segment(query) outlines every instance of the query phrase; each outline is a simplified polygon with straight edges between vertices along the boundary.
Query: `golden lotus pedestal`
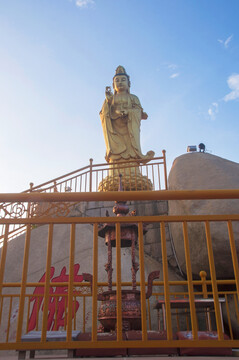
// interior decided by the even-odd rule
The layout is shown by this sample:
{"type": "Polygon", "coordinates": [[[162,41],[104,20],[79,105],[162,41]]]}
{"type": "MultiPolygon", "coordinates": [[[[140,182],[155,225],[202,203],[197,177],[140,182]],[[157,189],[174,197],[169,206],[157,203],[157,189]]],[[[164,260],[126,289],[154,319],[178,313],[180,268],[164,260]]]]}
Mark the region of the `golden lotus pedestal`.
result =
{"type": "MultiPolygon", "coordinates": [[[[148,177],[140,174],[135,175],[137,176],[125,176],[122,180],[122,186],[124,191],[140,191],[144,190],[145,191],[149,191],[153,190],[153,185],[150,179],[146,178],[148,177]]],[[[117,191],[118,187],[118,175],[114,176],[108,175],[110,176],[105,177],[100,183],[98,189],[98,191],[102,192],[102,191],[106,192],[107,191],[117,191]]]]}

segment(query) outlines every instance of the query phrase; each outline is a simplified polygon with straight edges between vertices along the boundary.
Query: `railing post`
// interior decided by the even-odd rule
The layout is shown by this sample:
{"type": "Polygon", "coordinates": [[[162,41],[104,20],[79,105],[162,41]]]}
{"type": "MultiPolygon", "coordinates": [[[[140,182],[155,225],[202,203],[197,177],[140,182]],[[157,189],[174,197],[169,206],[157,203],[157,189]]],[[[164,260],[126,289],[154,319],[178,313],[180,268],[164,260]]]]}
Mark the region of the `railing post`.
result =
{"type": "Polygon", "coordinates": [[[57,181],[54,181],[54,193],[57,193],[58,192],[57,187],[57,181]]]}
{"type": "Polygon", "coordinates": [[[200,271],[199,275],[200,275],[202,283],[202,288],[203,298],[208,298],[207,287],[206,283],[206,279],[207,273],[204,271],[200,271]]]}
{"type": "Polygon", "coordinates": [[[24,254],[23,259],[23,260],[21,283],[20,293],[19,308],[16,336],[16,341],[19,342],[21,341],[22,330],[24,314],[25,301],[26,293],[27,275],[28,271],[29,255],[30,248],[31,230],[31,226],[30,223],[27,227],[25,238],[24,254]]]}
{"type": "Polygon", "coordinates": [[[193,286],[192,271],[190,255],[189,241],[188,232],[188,228],[186,220],[185,222],[184,220],[183,225],[184,246],[185,252],[186,267],[187,275],[187,281],[189,296],[190,311],[191,317],[191,322],[193,339],[196,340],[198,339],[198,329],[196,313],[195,302],[194,291],[193,286]]]}
{"type": "Polygon", "coordinates": [[[90,186],[89,191],[90,192],[92,192],[92,169],[93,159],[91,158],[89,159],[90,163],[90,181],[89,188],[90,186]]]}
{"type": "Polygon", "coordinates": [[[117,321],[116,325],[117,333],[117,341],[121,341],[122,339],[122,301],[121,280],[121,230],[120,223],[116,223],[116,292],[117,300],[116,298],[117,310],[117,321]]]}
{"type": "Polygon", "coordinates": [[[166,190],[168,189],[167,178],[167,173],[166,158],[166,150],[162,150],[163,155],[164,171],[165,188],[166,190]]]}
{"type": "Polygon", "coordinates": [[[138,226],[139,253],[140,271],[140,276],[141,304],[141,317],[142,335],[142,339],[143,341],[147,341],[147,332],[146,311],[146,301],[145,284],[145,280],[144,253],[143,232],[143,223],[139,221],[138,226]]]}
{"type": "Polygon", "coordinates": [[[234,236],[232,225],[232,221],[230,219],[227,224],[228,226],[229,237],[231,252],[232,260],[234,271],[235,280],[237,289],[238,299],[239,297],[239,271],[238,264],[237,251],[234,236]]]}
{"type": "Polygon", "coordinates": [[[216,274],[215,264],[213,250],[211,235],[210,228],[210,224],[208,220],[205,221],[206,243],[207,241],[208,258],[210,271],[211,281],[213,296],[216,321],[218,336],[218,340],[222,340],[224,339],[223,332],[223,327],[221,314],[219,301],[218,290],[216,274]]]}
{"type": "MultiPolygon", "coordinates": [[[[32,213],[33,207],[32,209],[32,204],[30,201],[28,204],[27,215],[29,219],[32,215],[32,213]]],[[[32,181],[29,185],[30,185],[30,187],[29,191],[32,192],[32,191],[34,184],[32,181]]]]}
{"type": "MultiPolygon", "coordinates": [[[[208,294],[206,281],[207,273],[204,271],[200,271],[199,275],[200,275],[202,283],[202,288],[203,298],[208,298],[208,294]]],[[[212,329],[212,327],[210,313],[207,309],[206,311],[206,320],[207,328],[210,332],[212,329]]]]}
{"type": "MultiPolygon", "coordinates": [[[[1,307],[3,306],[2,287],[4,279],[5,268],[6,262],[7,252],[8,238],[9,228],[9,224],[6,224],[5,226],[5,230],[3,244],[1,253],[0,266],[0,293],[1,307]]],[[[0,322],[1,324],[1,319],[2,311],[0,311],[0,322]]]]}
{"type": "Polygon", "coordinates": [[[98,224],[94,222],[93,239],[93,273],[92,294],[92,333],[91,340],[93,341],[97,341],[97,301],[98,281],[98,224]]]}
{"type": "Polygon", "coordinates": [[[163,272],[164,292],[165,305],[166,315],[166,320],[167,336],[167,340],[173,340],[172,326],[171,317],[170,295],[170,290],[168,274],[167,250],[166,243],[165,224],[166,223],[162,222],[160,223],[161,243],[162,258],[163,272]]]}

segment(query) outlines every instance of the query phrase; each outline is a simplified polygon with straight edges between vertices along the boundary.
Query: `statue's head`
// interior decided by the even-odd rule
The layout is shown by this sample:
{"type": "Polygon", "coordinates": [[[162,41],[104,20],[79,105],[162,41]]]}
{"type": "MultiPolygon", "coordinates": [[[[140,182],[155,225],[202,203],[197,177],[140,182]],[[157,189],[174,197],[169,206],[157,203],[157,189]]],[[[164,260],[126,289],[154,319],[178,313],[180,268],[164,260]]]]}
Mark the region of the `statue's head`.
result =
{"type": "Polygon", "coordinates": [[[115,76],[113,78],[113,88],[115,93],[119,91],[119,86],[121,86],[125,87],[125,89],[129,94],[130,82],[130,78],[128,74],[126,72],[125,68],[122,66],[118,66],[116,70],[115,76]]]}

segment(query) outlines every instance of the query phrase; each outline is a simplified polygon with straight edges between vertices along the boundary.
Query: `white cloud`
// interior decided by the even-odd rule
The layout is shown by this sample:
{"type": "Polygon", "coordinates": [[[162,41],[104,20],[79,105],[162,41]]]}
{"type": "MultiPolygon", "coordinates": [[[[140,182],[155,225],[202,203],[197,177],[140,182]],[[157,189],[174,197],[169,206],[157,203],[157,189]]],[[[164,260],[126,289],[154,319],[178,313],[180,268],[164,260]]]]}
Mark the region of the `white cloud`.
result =
{"type": "Polygon", "coordinates": [[[168,67],[170,69],[175,70],[178,66],[175,64],[169,64],[168,67]]]}
{"type": "Polygon", "coordinates": [[[215,120],[216,116],[216,115],[218,112],[218,103],[214,102],[213,102],[208,110],[208,115],[210,116],[211,120],[215,120]]]}
{"type": "Polygon", "coordinates": [[[228,48],[229,44],[231,41],[233,37],[233,34],[229,36],[225,41],[220,39],[218,39],[218,43],[219,42],[226,48],[228,48]]]}
{"type": "Polygon", "coordinates": [[[76,0],[76,6],[81,7],[79,8],[84,8],[90,6],[88,5],[93,5],[95,4],[94,0],[76,0]]]}
{"type": "Polygon", "coordinates": [[[170,75],[170,78],[173,79],[179,76],[181,74],[177,73],[172,73],[174,74],[170,75]]]}
{"type": "Polygon", "coordinates": [[[228,102],[227,101],[239,99],[239,74],[233,74],[228,78],[227,82],[229,87],[232,91],[224,97],[224,101],[228,102]]]}

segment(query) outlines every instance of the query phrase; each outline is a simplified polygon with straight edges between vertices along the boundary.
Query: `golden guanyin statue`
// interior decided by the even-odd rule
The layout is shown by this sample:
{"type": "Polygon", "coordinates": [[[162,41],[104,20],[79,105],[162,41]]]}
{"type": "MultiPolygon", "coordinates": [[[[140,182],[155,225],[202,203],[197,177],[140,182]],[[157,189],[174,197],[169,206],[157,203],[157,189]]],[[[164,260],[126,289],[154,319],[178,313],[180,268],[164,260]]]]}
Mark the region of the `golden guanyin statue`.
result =
{"type": "Polygon", "coordinates": [[[139,169],[140,161],[134,161],[139,158],[144,163],[148,161],[154,157],[154,152],[150,151],[145,155],[142,154],[140,143],[140,128],[142,119],[147,119],[148,115],[144,111],[137,96],[130,94],[130,79],[123,66],[118,66],[113,81],[113,85],[114,93],[112,93],[110,87],[106,87],[106,98],[100,112],[100,117],[102,125],[106,147],[106,161],[110,163],[110,174],[100,183],[99,190],[104,191],[117,190],[118,182],[118,174],[121,173],[123,177],[122,182],[125,190],[152,190],[152,184],[141,174],[139,169]],[[119,163],[127,161],[124,165],[119,163]],[[122,168],[118,169],[120,165],[122,168]]]}

